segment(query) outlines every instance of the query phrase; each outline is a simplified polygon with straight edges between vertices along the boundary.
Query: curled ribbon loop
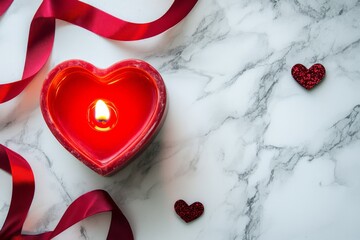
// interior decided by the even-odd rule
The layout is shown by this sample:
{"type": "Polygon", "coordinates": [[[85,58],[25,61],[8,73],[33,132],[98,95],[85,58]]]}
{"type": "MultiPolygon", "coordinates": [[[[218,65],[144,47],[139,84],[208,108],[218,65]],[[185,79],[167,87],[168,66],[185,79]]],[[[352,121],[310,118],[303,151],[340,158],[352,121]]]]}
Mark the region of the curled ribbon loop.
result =
{"type": "Polygon", "coordinates": [[[72,203],[65,212],[55,229],[52,231],[36,235],[22,235],[21,231],[33,198],[35,185],[33,173],[30,166],[23,157],[0,144],[0,168],[12,175],[13,185],[12,197],[8,214],[0,233],[0,239],[29,240],[48,240],[53,238],[73,225],[84,219],[99,213],[108,212],[112,212],[112,216],[107,239],[112,240],[133,240],[133,236],[131,228],[126,218],[107,192],[100,190],[95,190],[87,193],[81,196],[72,203]]]}
{"type": "MultiPolygon", "coordinates": [[[[195,5],[198,0],[174,0],[174,2],[167,12],[161,17],[153,22],[145,23],[132,23],[117,18],[88,4],[75,0],[44,0],[38,9],[31,23],[24,69],[22,79],[12,83],[0,84],[0,103],[10,100],[20,94],[23,90],[32,80],[45,64],[50,55],[53,46],[55,31],[55,20],[60,19],[84,28],[99,35],[113,40],[130,41],[148,38],[155,36],[167,30],[175,25],[183,19],[191,10],[195,5]]],[[[0,0],[0,16],[10,5],[13,0],[0,0]]]]}

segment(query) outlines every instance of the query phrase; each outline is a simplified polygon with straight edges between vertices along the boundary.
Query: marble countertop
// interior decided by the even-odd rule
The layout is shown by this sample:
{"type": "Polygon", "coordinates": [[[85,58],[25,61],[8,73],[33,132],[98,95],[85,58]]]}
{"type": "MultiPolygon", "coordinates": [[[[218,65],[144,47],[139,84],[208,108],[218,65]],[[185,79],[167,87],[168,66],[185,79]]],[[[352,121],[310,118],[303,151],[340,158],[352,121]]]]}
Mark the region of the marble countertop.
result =
{"type": "MultiPolygon", "coordinates": [[[[356,0],[295,0],[200,0],[188,17],[169,31],[150,39],[133,42],[118,42],[105,39],[79,27],[57,20],[55,44],[49,61],[33,83],[18,97],[0,106],[0,142],[25,157],[33,169],[36,181],[35,197],[23,231],[40,232],[54,228],[68,205],[83,193],[98,188],[107,190],[127,217],[137,240],[182,240],[186,239],[217,240],[229,239],[244,240],[360,240],[360,19],[360,2],[356,0]],[[99,67],[106,67],[122,59],[137,58],[146,60],[162,74],[168,90],[169,109],[166,121],[158,136],[144,153],[123,170],[110,177],[101,177],[77,160],[60,145],[45,124],[39,106],[39,95],[43,80],[49,70],[62,61],[75,58],[88,61],[99,67]],[[308,67],[317,62],[322,63],[327,69],[327,77],[311,91],[304,90],[291,76],[291,67],[298,62],[308,67]],[[173,205],[180,198],[188,202],[201,201],[205,207],[204,216],[189,224],[184,223],[174,212],[173,205]]],[[[41,0],[16,0],[0,21],[0,82],[5,83],[20,79],[24,63],[29,24],[41,0]]],[[[171,6],[172,0],[101,1],[87,0],[86,2],[118,17],[135,22],[148,22],[161,16],[171,6]]],[[[110,214],[102,214],[81,222],[60,235],[56,239],[105,239],[110,221],[110,214]]],[[[6,217],[11,195],[11,178],[1,171],[0,227],[6,217]]]]}

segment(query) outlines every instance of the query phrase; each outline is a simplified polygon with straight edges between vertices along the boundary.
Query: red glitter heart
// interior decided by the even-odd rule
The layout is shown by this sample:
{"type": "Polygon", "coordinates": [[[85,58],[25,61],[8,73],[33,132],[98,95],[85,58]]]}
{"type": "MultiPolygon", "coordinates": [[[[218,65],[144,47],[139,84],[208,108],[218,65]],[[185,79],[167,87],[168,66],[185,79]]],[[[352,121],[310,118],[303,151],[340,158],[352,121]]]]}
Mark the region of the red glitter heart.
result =
{"type": "Polygon", "coordinates": [[[202,203],[198,202],[196,202],[190,205],[190,206],[183,200],[179,200],[174,204],[174,208],[177,214],[187,223],[188,223],[198,218],[202,215],[204,211],[204,207],[202,203]]]}
{"type": "Polygon", "coordinates": [[[302,86],[308,90],[312,89],[312,88],[320,82],[325,76],[326,71],[324,66],[321,64],[317,63],[312,66],[308,69],[306,67],[301,64],[297,64],[293,66],[291,72],[294,79],[302,86]]]}

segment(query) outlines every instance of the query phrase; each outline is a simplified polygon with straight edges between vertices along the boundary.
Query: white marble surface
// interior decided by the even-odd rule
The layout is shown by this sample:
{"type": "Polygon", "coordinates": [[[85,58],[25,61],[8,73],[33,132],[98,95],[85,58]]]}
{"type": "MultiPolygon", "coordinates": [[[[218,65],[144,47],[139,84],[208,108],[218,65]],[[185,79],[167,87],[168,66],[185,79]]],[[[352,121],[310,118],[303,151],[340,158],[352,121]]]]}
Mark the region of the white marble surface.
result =
{"type": "MultiPolygon", "coordinates": [[[[36,180],[35,198],[25,225],[25,231],[40,232],[53,229],[68,205],[80,195],[90,190],[100,188],[108,191],[127,217],[138,240],[182,240],[186,239],[217,240],[356,240],[360,239],[360,45],[360,1],[352,0],[282,0],[200,0],[189,16],[181,23],[165,33],[151,39],[134,42],[109,41],[80,28],[57,20],[56,40],[50,60],[38,77],[19,97],[0,106],[0,142],[24,156],[32,166],[36,180]],[[54,66],[64,60],[74,58],[84,59],[100,67],[106,67],[124,58],[138,58],[146,60],[160,71],[167,85],[170,103],[167,119],[160,133],[148,149],[125,169],[108,178],[98,176],[68,153],[56,140],[44,123],[39,107],[39,94],[44,76],[54,66]],[[316,62],[322,63],[327,69],[327,78],[312,91],[306,91],[292,79],[289,69],[298,62],[309,67],[316,62]],[[189,202],[200,201],[205,205],[205,214],[195,222],[186,225],[174,214],[173,203],[181,198],[189,202]]],[[[21,78],[30,21],[39,4],[39,0],[16,0],[0,21],[0,83],[11,82],[21,78]]],[[[118,17],[137,22],[146,22],[161,16],[171,4],[171,0],[102,1],[88,0],[87,2],[118,17]]],[[[56,239],[105,239],[110,219],[109,213],[80,222],[56,239]]],[[[11,178],[1,171],[0,176],[0,225],[4,221],[9,205],[11,190],[11,178]]]]}

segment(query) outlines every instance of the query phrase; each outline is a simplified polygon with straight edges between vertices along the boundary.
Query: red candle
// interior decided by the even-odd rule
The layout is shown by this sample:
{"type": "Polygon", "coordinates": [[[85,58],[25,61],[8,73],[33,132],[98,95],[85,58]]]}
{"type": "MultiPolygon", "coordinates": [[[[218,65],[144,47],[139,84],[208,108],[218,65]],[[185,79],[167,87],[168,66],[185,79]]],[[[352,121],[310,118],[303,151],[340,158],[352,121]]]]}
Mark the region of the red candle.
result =
{"type": "Polygon", "coordinates": [[[93,170],[102,175],[108,175],[124,166],[149,143],[161,126],[166,114],[166,91],[164,83],[159,73],[150,65],[143,61],[137,60],[128,60],[120,62],[106,69],[99,69],[86,62],[77,60],[71,60],[62,63],[53,69],[45,80],[41,95],[41,109],[45,120],[51,131],[64,147],[93,170]]]}

